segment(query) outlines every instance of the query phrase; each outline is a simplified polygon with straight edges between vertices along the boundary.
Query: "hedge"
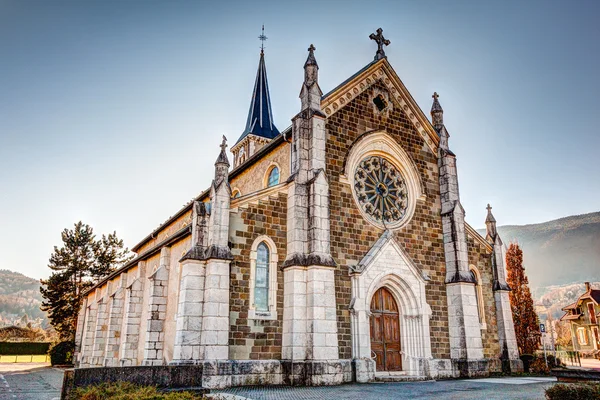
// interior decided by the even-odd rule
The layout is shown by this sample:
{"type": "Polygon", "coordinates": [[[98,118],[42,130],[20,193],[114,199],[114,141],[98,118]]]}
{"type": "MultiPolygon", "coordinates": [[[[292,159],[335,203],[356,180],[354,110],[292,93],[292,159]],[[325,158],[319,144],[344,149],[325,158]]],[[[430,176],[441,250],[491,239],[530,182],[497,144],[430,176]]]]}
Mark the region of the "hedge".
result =
{"type": "Polygon", "coordinates": [[[589,400],[600,399],[600,383],[571,383],[563,384],[559,383],[545,390],[546,398],[550,400],[589,400]]]}
{"type": "Polygon", "coordinates": [[[0,355],[43,355],[47,354],[51,343],[43,342],[0,342],[0,355]]]}

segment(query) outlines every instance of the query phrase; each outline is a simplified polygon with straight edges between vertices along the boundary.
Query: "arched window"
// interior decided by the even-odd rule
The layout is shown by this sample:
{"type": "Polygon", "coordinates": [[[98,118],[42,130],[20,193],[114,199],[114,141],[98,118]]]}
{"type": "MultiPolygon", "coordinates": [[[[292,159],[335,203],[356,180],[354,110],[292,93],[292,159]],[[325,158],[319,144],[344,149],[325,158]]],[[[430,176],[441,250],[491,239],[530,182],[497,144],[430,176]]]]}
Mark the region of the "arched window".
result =
{"type": "Polygon", "coordinates": [[[261,242],[257,249],[257,256],[255,268],[254,306],[257,311],[269,311],[269,250],[265,243],[261,242]]]}
{"type": "Polygon", "coordinates": [[[237,199],[237,198],[241,197],[241,193],[238,189],[234,189],[232,193],[232,197],[233,199],[237,199]]]}
{"type": "Polygon", "coordinates": [[[270,171],[268,176],[267,187],[270,187],[278,184],[280,175],[279,172],[279,168],[275,166],[270,171]]]}
{"type": "Polygon", "coordinates": [[[475,283],[475,292],[477,307],[478,314],[481,327],[483,330],[485,327],[485,314],[483,296],[483,292],[481,282],[480,274],[473,264],[470,268],[471,277],[472,277],[475,283]]]}
{"type": "Polygon", "coordinates": [[[278,260],[277,249],[272,239],[264,235],[257,237],[252,245],[250,253],[250,279],[249,284],[250,294],[248,314],[248,319],[277,320],[277,315],[276,301],[277,293],[277,264],[278,260]]]}

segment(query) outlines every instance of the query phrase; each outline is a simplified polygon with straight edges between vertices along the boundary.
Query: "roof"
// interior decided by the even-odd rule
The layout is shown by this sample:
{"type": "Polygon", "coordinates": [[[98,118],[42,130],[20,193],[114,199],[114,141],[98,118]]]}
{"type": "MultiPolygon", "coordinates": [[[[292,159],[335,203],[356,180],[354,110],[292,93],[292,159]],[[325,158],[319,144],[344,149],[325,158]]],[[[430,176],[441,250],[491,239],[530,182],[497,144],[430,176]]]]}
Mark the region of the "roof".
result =
{"type": "Polygon", "coordinates": [[[238,143],[249,134],[252,134],[269,139],[272,139],[279,135],[279,131],[275,126],[273,120],[267,76],[266,68],[264,58],[264,53],[261,49],[260,59],[253,92],[246,125],[244,131],[236,143],[238,143]]]}
{"type": "Polygon", "coordinates": [[[581,314],[566,314],[560,318],[560,321],[571,320],[576,320],[580,318],[581,316],[581,314]]]}

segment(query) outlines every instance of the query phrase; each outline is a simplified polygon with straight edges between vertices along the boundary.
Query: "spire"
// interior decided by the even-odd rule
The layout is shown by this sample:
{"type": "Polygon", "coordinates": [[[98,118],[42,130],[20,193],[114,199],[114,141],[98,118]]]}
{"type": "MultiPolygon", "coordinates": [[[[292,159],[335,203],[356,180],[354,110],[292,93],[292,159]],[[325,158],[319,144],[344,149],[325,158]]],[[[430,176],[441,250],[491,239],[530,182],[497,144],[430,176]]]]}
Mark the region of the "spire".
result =
{"type": "Polygon", "coordinates": [[[300,95],[301,103],[301,111],[309,108],[320,112],[320,103],[322,95],[323,94],[318,84],[318,70],[319,68],[314,53],[316,49],[312,43],[307,50],[309,53],[306,61],[304,65],[305,74],[304,75],[304,80],[300,95]]]}
{"type": "Polygon", "coordinates": [[[215,163],[215,165],[220,164],[224,164],[228,167],[230,166],[226,152],[227,144],[227,139],[223,134],[222,138],[222,142],[220,146],[221,150],[221,151],[215,163]]]}
{"type": "Polygon", "coordinates": [[[486,210],[487,208],[487,216],[485,222],[486,226],[486,230],[487,236],[493,239],[495,239],[495,238],[497,234],[496,225],[496,221],[491,211],[492,207],[488,203],[486,210]]]}
{"type": "Polygon", "coordinates": [[[253,92],[246,125],[244,131],[238,140],[238,143],[249,134],[251,134],[269,139],[272,139],[279,135],[279,131],[275,126],[273,120],[269,89],[268,85],[266,68],[264,58],[264,42],[267,38],[264,34],[264,25],[263,30],[259,38],[262,42],[259,63],[253,92]]]}
{"type": "Polygon", "coordinates": [[[435,129],[439,131],[440,128],[444,125],[443,118],[443,110],[438,100],[439,96],[435,91],[432,97],[434,99],[431,110],[432,122],[435,129]]]}

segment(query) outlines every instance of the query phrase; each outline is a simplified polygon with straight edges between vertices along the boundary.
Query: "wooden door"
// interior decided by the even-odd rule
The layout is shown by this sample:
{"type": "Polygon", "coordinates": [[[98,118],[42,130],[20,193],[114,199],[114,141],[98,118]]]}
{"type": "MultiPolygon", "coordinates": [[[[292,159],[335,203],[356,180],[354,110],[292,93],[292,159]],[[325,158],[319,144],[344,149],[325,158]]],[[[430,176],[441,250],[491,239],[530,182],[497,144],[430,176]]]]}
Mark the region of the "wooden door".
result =
{"type": "Polygon", "coordinates": [[[371,350],[375,353],[376,369],[379,371],[398,371],[402,370],[402,361],[400,351],[400,336],[399,313],[397,304],[392,295],[386,288],[380,288],[374,295],[372,299],[370,309],[371,313],[370,322],[371,350]]]}

